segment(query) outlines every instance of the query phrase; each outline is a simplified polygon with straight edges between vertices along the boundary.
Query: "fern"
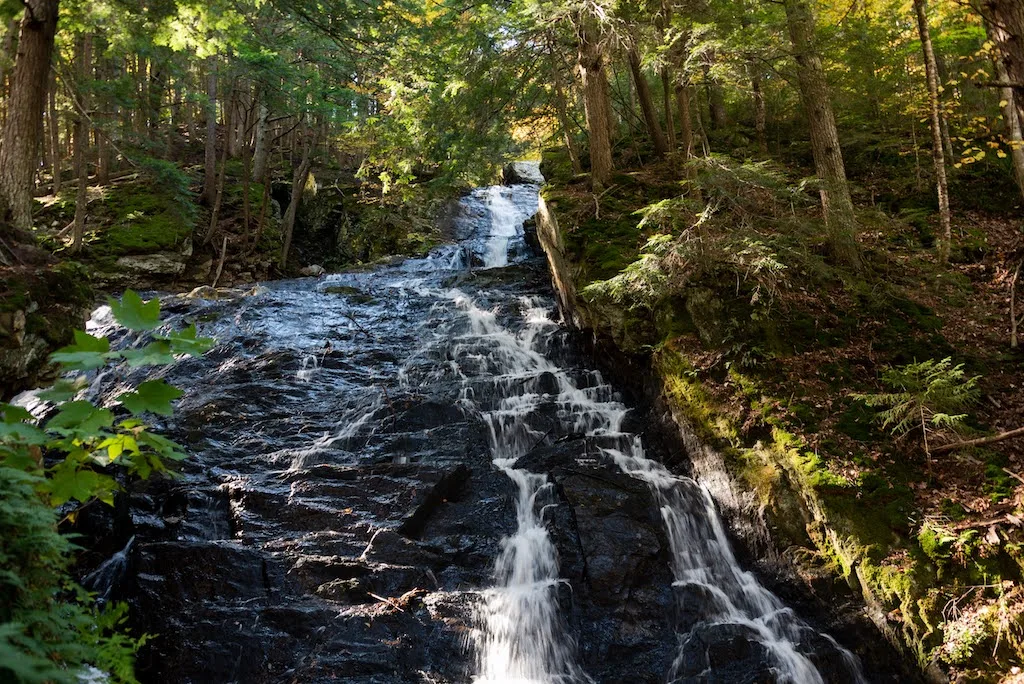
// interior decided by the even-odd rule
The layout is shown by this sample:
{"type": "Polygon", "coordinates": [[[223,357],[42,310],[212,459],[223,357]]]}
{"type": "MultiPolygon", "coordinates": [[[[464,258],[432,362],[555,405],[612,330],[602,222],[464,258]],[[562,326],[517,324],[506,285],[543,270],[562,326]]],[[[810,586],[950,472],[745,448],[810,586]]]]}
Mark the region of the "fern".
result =
{"type": "Polygon", "coordinates": [[[856,394],[852,395],[877,411],[876,420],[895,437],[902,437],[919,428],[927,453],[929,449],[928,439],[930,434],[938,435],[964,432],[968,415],[962,411],[977,400],[979,392],[977,386],[980,376],[967,377],[962,364],[954,365],[949,357],[941,360],[929,360],[886,369],[882,374],[882,382],[892,391],[885,393],[856,394]]]}

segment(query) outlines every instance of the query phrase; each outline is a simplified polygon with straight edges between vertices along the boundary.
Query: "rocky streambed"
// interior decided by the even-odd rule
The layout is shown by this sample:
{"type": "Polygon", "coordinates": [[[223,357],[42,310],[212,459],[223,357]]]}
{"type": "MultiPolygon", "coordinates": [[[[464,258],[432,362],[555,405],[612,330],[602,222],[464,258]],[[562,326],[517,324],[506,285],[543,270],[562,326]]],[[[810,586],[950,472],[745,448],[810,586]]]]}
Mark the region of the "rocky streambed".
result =
{"type": "MultiPolygon", "coordinates": [[[[895,681],[888,656],[847,630],[833,640],[821,612],[793,610],[739,563],[713,503],[702,486],[659,465],[686,463],[652,411],[629,402],[601,376],[578,337],[560,323],[546,265],[527,245],[522,225],[536,210],[536,184],[474,190],[455,221],[460,243],[435,250],[430,257],[366,272],[273,283],[249,296],[225,300],[168,298],[171,324],[194,320],[218,345],[202,358],[185,360],[168,371],[168,379],[186,391],[172,420],[162,427],[191,452],[180,479],[133,491],[102,545],[116,552],[89,580],[108,598],[129,600],[136,628],[156,635],[140,656],[142,679],[155,682],[733,682],[832,682],[895,681]]],[[[119,335],[101,310],[91,326],[119,335]]],[[[119,381],[100,379],[96,392],[117,393],[119,381]]]]}

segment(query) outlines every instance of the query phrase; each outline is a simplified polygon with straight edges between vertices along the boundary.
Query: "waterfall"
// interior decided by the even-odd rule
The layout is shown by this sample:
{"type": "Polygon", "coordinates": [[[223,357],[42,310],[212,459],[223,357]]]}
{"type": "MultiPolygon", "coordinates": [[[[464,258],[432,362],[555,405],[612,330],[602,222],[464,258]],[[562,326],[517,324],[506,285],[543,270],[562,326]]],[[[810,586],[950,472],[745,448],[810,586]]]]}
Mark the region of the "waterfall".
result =
{"type": "MultiPolygon", "coordinates": [[[[536,184],[472,190],[453,219],[459,244],[438,247],[430,256],[372,270],[268,284],[267,293],[233,300],[174,300],[174,325],[194,320],[219,342],[214,351],[166,370],[168,380],[185,390],[167,430],[195,456],[183,464],[183,479],[166,494],[132,498],[135,541],[87,578],[87,584],[106,597],[128,594],[146,631],[161,634],[146,660],[149,681],[280,681],[328,681],[346,677],[378,682],[421,680],[483,684],[590,684],[601,681],[860,683],[857,659],[803,620],[738,565],[713,502],[700,482],[672,474],[646,453],[628,408],[559,324],[541,259],[531,258],[522,224],[537,208],[536,184]]],[[[148,370],[96,378],[95,392],[114,398],[148,370]]],[[[143,336],[119,334],[102,310],[90,323],[96,334],[114,333],[122,344],[144,344],[143,336]]]]}
{"type": "MultiPolygon", "coordinates": [[[[660,464],[645,457],[641,437],[621,431],[627,408],[615,398],[611,387],[599,381],[596,387],[579,388],[569,375],[536,349],[556,326],[533,301],[522,301],[523,321],[518,335],[498,323],[495,313],[479,307],[472,298],[457,290],[446,293],[468,319],[469,331],[448,341],[467,387],[488,379],[493,390],[487,406],[480,406],[464,392],[463,407],[479,412],[489,431],[493,463],[517,485],[517,529],[505,540],[495,566],[495,587],[486,592],[478,616],[476,684],[506,682],[552,683],[592,681],[574,662],[574,644],[564,630],[557,606],[558,556],[544,523],[544,507],[555,504],[547,477],[518,468],[515,461],[549,437],[530,425],[544,404],[556,404],[561,434],[582,434],[602,445],[598,449],[624,473],[648,483],[660,506],[672,558],[673,587],[680,613],[693,616],[679,627],[680,650],[669,671],[669,682],[699,676],[715,664],[702,661],[701,640],[723,626],[764,650],[774,681],[798,684],[818,684],[825,681],[806,652],[813,641],[826,641],[835,651],[847,682],[863,682],[858,659],[826,636],[814,631],[737,563],[711,495],[694,480],[674,476],[660,464]],[[556,378],[557,395],[538,391],[541,377],[556,378]]],[[[498,189],[491,189],[487,266],[499,266],[508,258],[503,236],[513,234],[508,223],[517,214],[498,189]]]]}

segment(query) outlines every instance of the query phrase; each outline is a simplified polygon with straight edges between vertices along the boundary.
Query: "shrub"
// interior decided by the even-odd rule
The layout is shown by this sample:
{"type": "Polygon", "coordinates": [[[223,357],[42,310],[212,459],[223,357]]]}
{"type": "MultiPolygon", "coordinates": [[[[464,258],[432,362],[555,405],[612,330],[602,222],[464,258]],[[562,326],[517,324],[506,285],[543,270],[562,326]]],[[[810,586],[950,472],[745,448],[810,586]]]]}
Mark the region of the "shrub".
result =
{"type": "MultiPolygon", "coordinates": [[[[117,398],[123,410],[116,413],[76,397],[85,385],[85,377],[66,377],[38,396],[54,405],[47,418],[38,420],[24,408],[0,403],[0,679],[30,683],[78,681],[85,665],[96,667],[114,681],[134,682],[133,655],[147,637],[133,638],[124,633],[127,607],[119,604],[96,607],[87,592],[72,581],[69,571],[75,547],[58,530],[58,506],[63,517],[73,519],[81,507],[99,501],[112,505],[114,494],[121,489],[120,479],[167,473],[169,463],[185,457],[178,445],[148,430],[142,418],[148,413],[171,414],[171,401],[182,393],[162,380],[145,381],[117,398]]],[[[88,371],[116,363],[138,366],[167,364],[182,354],[197,355],[209,348],[211,340],[197,337],[194,325],[184,330],[156,336],[142,349],[111,351],[109,340],[76,330],[74,343],[51,356],[68,372],[88,371]]],[[[109,299],[116,321],[134,331],[154,331],[160,324],[158,301],[145,302],[129,289],[120,301],[109,299]]]]}

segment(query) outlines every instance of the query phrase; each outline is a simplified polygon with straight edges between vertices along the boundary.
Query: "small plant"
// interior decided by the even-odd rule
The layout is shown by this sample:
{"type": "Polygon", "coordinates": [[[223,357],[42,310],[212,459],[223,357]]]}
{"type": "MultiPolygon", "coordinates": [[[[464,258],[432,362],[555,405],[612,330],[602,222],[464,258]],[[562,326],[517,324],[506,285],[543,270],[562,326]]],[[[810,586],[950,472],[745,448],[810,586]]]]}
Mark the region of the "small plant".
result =
{"type": "MultiPolygon", "coordinates": [[[[169,464],[186,456],[177,444],[150,431],[143,421],[147,414],[169,415],[181,391],[161,380],[149,380],[116,397],[123,411],[102,408],[77,397],[86,384],[84,376],[66,377],[38,396],[54,405],[47,418],[38,419],[22,407],[0,403],[0,680],[22,682],[78,682],[86,664],[105,672],[109,681],[134,682],[133,656],[147,637],[133,638],[124,633],[127,607],[121,604],[95,606],[87,592],[72,581],[69,571],[75,547],[58,530],[58,520],[73,520],[83,507],[98,501],[111,505],[125,478],[147,478],[156,473],[167,473],[169,464]]],[[[194,325],[180,331],[158,336],[141,349],[111,350],[109,340],[76,330],[74,344],[59,350],[50,357],[70,373],[124,363],[131,367],[169,364],[181,355],[198,355],[210,348],[212,340],[197,337],[194,325]]],[[[154,331],[160,324],[159,301],[145,302],[129,289],[120,300],[108,300],[117,322],[137,332],[154,331]]]]}
{"type": "Polygon", "coordinates": [[[892,391],[887,393],[857,394],[853,396],[879,411],[875,418],[896,437],[902,437],[919,428],[926,453],[930,460],[931,452],[928,435],[938,436],[964,432],[968,415],[962,411],[976,401],[979,392],[977,385],[980,376],[967,377],[962,364],[954,365],[949,357],[941,360],[927,360],[885,370],[882,375],[882,382],[892,391]]]}

